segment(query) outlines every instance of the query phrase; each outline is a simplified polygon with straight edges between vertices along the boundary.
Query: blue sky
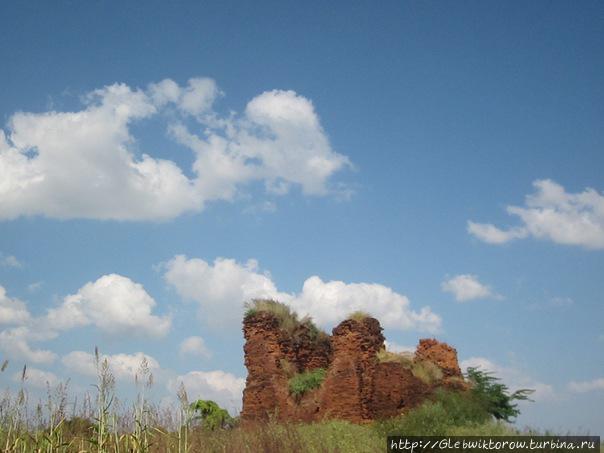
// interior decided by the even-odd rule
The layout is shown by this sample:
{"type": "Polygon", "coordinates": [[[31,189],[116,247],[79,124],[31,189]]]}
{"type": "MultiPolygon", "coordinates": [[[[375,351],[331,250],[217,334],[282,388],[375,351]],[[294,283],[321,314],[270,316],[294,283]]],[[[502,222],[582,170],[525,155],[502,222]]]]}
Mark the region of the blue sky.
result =
{"type": "Polygon", "coordinates": [[[464,365],[479,365],[498,373],[510,387],[536,387],[535,403],[523,406],[522,425],[604,434],[604,257],[604,7],[601,2],[465,2],[454,5],[436,2],[280,2],[149,3],[63,2],[3,3],[0,9],[0,128],[0,356],[11,360],[0,384],[17,388],[13,376],[25,362],[32,370],[28,386],[71,377],[76,392],[91,383],[89,355],[96,345],[109,356],[125,394],[131,394],[132,371],[145,353],[156,375],[156,398],[174,395],[177,382],[184,381],[192,395],[214,398],[236,411],[244,375],[240,321],[242,300],[258,296],[280,297],[302,314],[310,312],[326,330],[359,306],[380,318],[392,347],[413,347],[421,337],[435,336],[455,346],[464,365]]]}

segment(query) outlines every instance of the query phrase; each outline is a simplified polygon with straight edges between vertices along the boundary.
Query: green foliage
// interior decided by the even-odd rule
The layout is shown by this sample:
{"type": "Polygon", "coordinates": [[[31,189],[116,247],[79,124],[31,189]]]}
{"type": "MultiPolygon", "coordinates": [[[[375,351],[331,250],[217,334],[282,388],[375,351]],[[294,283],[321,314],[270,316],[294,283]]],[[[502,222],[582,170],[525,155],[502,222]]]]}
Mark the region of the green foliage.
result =
{"type": "Polygon", "coordinates": [[[210,400],[197,400],[190,406],[193,411],[200,414],[193,419],[200,419],[203,427],[212,431],[221,428],[226,428],[234,426],[234,420],[225,409],[221,408],[218,404],[210,400]]]}
{"type": "Polygon", "coordinates": [[[408,435],[445,435],[449,434],[458,427],[479,426],[489,421],[490,415],[486,411],[482,403],[471,394],[441,390],[437,391],[432,400],[425,403],[403,415],[376,423],[376,429],[383,435],[403,434],[408,435]]]}
{"type": "Polygon", "coordinates": [[[498,420],[502,420],[508,422],[512,421],[520,412],[517,408],[517,404],[512,403],[515,401],[530,400],[529,397],[535,390],[527,389],[521,389],[510,394],[507,386],[499,382],[499,379],[488,373],[480,371],[474,368],[468,368],[467,373],[467,378],[472,384],[472,392],[478,400],[482,402],[486,411],[498,420]]]}
{"type": "Polygon", "coordinates": [[[299,398],[307,392],[313,389],[320,387],[326,376],[326,370],[322,368],[318,368],[316,369],[295,374],[288,382],[289,391],[294,397],[299,398]]]}

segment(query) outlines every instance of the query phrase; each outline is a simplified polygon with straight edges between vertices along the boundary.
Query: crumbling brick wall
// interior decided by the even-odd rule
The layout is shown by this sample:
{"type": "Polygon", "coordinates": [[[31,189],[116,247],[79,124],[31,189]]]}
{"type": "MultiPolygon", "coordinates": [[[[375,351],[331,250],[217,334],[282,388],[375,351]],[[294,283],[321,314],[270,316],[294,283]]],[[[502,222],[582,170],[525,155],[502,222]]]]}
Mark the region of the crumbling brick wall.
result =
{"type": "Polygon", "coordinates": [[[243,326],[245,362],[248,372],[243,398],[242,421],[247,422],[265,421],[271,419],[286,421],[309,421],[334,418],[360,423],[376,419],[395,416],[408,409],[417,406],[439,386],[464,390],[463,381],[455,349],[434,339],[420,339],[414,361],[431,361],[442,370],[443,378],[441,382],[428,384],[416,377],[410,369],[397,362],[380,362],[377,358],[378,353],[384,346],[384,339],[379,321],[373,318],[345,320],[332,330],[332,336],[325,341],[318,342],[306,325],[299,325],[294,332],[287,332],[281,329],[275,316],[269,312],[258,312],[245,318],[243,326]],[[289,394],[288,381],[292,368],[295,373],[321,367],[328,371],[321,387],[307,393],[297,400],[289,394]]]}

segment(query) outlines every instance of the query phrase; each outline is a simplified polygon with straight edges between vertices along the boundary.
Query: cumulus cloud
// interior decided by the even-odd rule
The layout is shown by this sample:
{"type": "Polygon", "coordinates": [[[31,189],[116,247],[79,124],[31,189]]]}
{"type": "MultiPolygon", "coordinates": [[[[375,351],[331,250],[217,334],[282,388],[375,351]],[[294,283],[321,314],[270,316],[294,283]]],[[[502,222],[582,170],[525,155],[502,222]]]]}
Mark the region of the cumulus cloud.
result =
{"type": "MultiPolygon", "coordinates": [[[[153,373],[161,369],[157,360],[151,356],[140,352],[132,354],[121,354],[107,355],[103,354],[99,355],[99,364],[107,360],[110,369],[115,378],[122,381],[133,381],[136,375],[140,373],[141,365],[146,359],[148,369],[153,373]]],[[[69,371],[86,376],[97,376],[96,359],[93,354],[82,351],[73,351],[62,357],[61,362],[69,371]]]]}
{"type": "Polygon", "coordinates": [[[320,325],[334,325],[355,311],[365,311],[378,318],[384,327],[405,330],[417,330],[431,332],[435,332],[439,330],[441,323],[440,317],[431,311],[430,307],[424,307],[417,311],[411,310],[409,299],[405,296],[397,293],[390,288],[379,284],[371,283],[347,283],[340,281],[333,281],[325,282],[317,276],[312,276],[305,281],[301,293],[292,298],[288,302],[299,314],[312,316],[320,325]]]}
{"type": "Polygon", "coordinates": [[[156,304],[155,300],[145,291],[142,285],[134,282],[128,278],[117,274],[109,274],[101,277],[94,282],[89,282],[79,289],[77,293],[66,297],[61,305],[48,311],[47,318],[49,325],[56,329],[61,330],[90,325],[94,325],[104,331],[111,333],[117,333],[138,334],[159,337],[164,336],[170,328],[171,320],[169,316],[159,317],[151,313],[156,304]]]}
{"type": "Polygon", "coordinates": [[[52,363],[57,355],[48,350],[36,349],[29,345],[33,342],[49,341],[57,337],[60,332],[74,328],[92,325],[105,332],[117,335],[137,335],[149,337],[164,337],[171,327],[171,316],[157,316],[152,313],[156,303],[141,285],[125,277],[115,274],[109,274],[86,284],[75,293],[64,298],[59,307],[49,309],[45,315],[37,317],[31,316],[24,302],[8,297],[3,287],[0,286],[0,323],[15,325],[0,332],[0,350],[12,358],[34,363],[52,363]]]}
{"type": "Polygon", "coordinates": [[[604,249],[604,196],[590,187],[579,193],[569,193],[559,184],[551,180],[538,180],[533,183],[536,192],[527,196],[525,200],[525,206],[507,206],[508,214],[516,216],[521,220],[522,225],[506,229],[501,229],[491,224],[468,222],[468,232],[483,241],[494,244],[499,244],[531,236],[538,239],[549,240],[559,244],[580,246],[589,249],[604,249]]]}
{"type": "Polygon", "coordinates": [[[481,283],[476,275],[466,274],[461,274],[442,282],[441,287],[442,291],[452,293],[458,302],[464,302],[477,299],[485,299],[492,298],[499,299],[502,297],[496,294],[487,286],[481,283]]]}
{"type": "MultiPolygon", "coordinates": [[[[48,371],[44,371],[36,368],[27,367],[25,373],[25,383],[35,387],[45,389],[50,386],[51,387],[56,386],[59,382],[59,378],[53,373],[48,371]]],[[[13,374],[12,379],[16,382],[21,382],[23,376],[23,372],[18,372],[13,374]]]]}
{"type": "Polygon", "coordinates": [[[263,182],[270,193],[285,194],[293,184],[299,186],[305,194],[324,195],[328,193],[328,179],[348,164],[348,159],[332,150],[311,101],[291,91],[269,91],[252,98],[241,115],[233,114],[223,118],[211,110],[215,99],[221,94],[214,81],[206,78],[193,78],[183,87],[168,79],[152,84],[145,90],[132,88],[124,84],[116,84],[96,90],[84,97],[83,109],[71,112],[16,113],[11,116],[5,130],[0,130],[0,220],[30,215],[42,215],[55,218],[81,218],[127,220],[167,220],[186,212],[200,211],[208,201],[233,199],[243,185],[256,181],[263,182]],[[193,177],[188,177],[176,163],[144,153],[138,155],[132,126],[168,109],[177,115],[162,115],[160,119],[171,118],[169,137],[194,151],[193,177]],[[194,118],[200,131],[190,131],[185,125],[187,118],[194,118]]]}
{"type": "Polygon", "coordinates": [[[384,326],[396,329],[409,330],[413,329],[431,332],[437,332],[441,325],[441,318],[428,307],[424,307],[417,311],[411,309],[408,298],[385,286],[373,283],[347,283],[340,281],[325,281],[314,275],[305,281],[301,293],[293,294],[279,292],[269,273],[261,273],[258,269],[258,264],[254,259],[242,264],[231,259],[217,258],[212,265],[199,258],[188,259],[180,254],[165,264],[165,279],[178,293],[182,298],[195,301],[199,304],[201,317],[210,316],[213,325],[238,324],[241,320],[244,302],[257,298],[270,298],[278,300],[289,305],[302,316],[309,315],[319,324],[325,327],[333,326],[354,311],[362,310],[378,317],[384,326]]]}
{"type": "Polygon", "coordinates": [[[604,378],[599,378],[589,381],[571,381],[568,386],[571,391],[575,393],[585,393],[595,391],[604,391],[604,378]]]}
{"type": "Polygon", "coordinates": [[[23,324],[29,321],[31,317],[25,303],[17,299],[8,297],[5,288],[0,285],[0,324],[23,324]]]}
{"type": "Polygon", "coordinates": [[[182,341],[179,347],[179,352],[181,357],[190,356],[195,356],[203,358],[207,358],[211,357],[211,353],[202,337],[196,336],[192,336],[187,338],[182,341]]]}
{"type": "Polygon", "coordinates": [[[200,309],[200,316],[205,317],[211,317],[212,321],[220,325],[240,323],[244,302],[256,298],[275,298],[279,299],[288,298],[289,295],[279,293],[269,274],[259,273],[257,260],[250,260],[242,265],[231,259],[217,258],[212,265],[201,259],[194,258],[190,259],[182,255],[177,255],[165,265],[166,271],[164,277],[167,283],[175,289],[181,298],[198,302],[200,309]]]}
{"type": "Polygon", "coordinates": [[[513,367],[509,367],[503,366],[483,357],[473,357],[460,361],[460,368],[465,371],[469,368],[475,368],[485,372],[491,373],[498,378],[513,392],[517,390],[527,388],[535,390],[530,396],[531,399],[537,401],[552,401],[558,399],[559,395],[557,395],[552,385],[545,383],[539,381],[526,374],[523,370],[513,367]]]}
{"type": "Polygon", "coordinates": [[[177,393],[182,382],[186,390],[189,400],[192,401],[199,399],[207,399],[215,401],[222,407],[226,408],[231,414],[235,415],[240,411],[242,402],[242,395],[245,384],[245,379],[220,370],[213,371],[193,371],[168,381],[167,386],[168,390],[173,394],[177,393]]]}
{"type": "Polygon", "coordinates": [[[37,333],[24,326],[8,329],[0,331],[0,350],[9,357],[14,359],[23,360],[28,363],[51,363],[56,359],[56,355],[53,351],[38,349],[34,349],[29,345],[30,340],[36,340],[45,339],[37,333]]]}
{"type": "Polygon", "coordinates": [[[34,349],[30,345],[30,341],[43,340],[49,339],[53,336],[44,329],[32,329],[32,324],[36,322],[32,317],[25,303],[15,298],[9,298],[4,287],[0,286],[0,324],[11,325],[13,326],[0,331],[0,351],[7,356],[13,359],[24,360],[29,363],[52,363],[57,356],[52,352],[47,350],[34,349]]]}

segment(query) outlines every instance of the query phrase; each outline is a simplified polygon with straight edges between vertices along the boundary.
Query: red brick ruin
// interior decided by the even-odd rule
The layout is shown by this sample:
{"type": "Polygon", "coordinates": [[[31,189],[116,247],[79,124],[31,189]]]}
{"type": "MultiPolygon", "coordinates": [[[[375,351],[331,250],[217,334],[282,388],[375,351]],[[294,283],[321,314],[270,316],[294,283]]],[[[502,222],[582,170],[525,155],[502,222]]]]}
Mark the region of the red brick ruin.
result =
{"type": "Polygon", "coordinates": [[[396,360],[388,361],[378,359],[378,352],[384,349],[384,338],[379,321],[373,318],[347,319],[334,328],[331,336],[324,335],[319,340],[308,324],[300,323],[293,333],[282,329],[278,318],[269,311],[258,311],[246,317],[243,322],[245,363],[248,372],[241,416],[243,423],[272,420],[285,421],[313,421],[325,419],[340,419],[358,423],[395,416],[418,405],[439,387],[462,390],[466,388],[458,363],[456,349],[432,339],[421,339],[415,353],[406,364],[396,360]],[[295,398],[289,392],[288,381],[291,374],[324,367],[326,375],[320,387],[295,398]],[[438,379],[428,383],[416,376],[413,365],[422,362],[438,369],[438,379]]]}

